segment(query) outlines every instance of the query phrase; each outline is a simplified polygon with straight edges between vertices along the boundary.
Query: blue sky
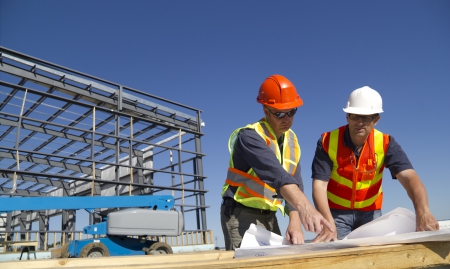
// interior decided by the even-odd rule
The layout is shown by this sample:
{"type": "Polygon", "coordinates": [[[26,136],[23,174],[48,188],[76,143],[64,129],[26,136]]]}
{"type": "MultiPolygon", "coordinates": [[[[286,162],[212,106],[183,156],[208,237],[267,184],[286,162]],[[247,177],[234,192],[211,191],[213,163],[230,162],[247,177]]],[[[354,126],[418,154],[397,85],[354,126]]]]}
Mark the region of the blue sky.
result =
{"type": "MultiPolygon", "coordinates": [[[[283,74],[295,84],[305,104],[298,110],[293,127],[299,139],[302,150],[301,166],[306,195],[311,199],[311,164],[316,144],[320,134],[345,124],[345,115],[342,110],[351,91],[362,86],[370,86],[382,94],[384,112],[377,127],[380,131],[393,135],[406,152],[428,190],[430,207],[437,219],[450,219],[449,196],[450,191],[449,152],[450,125],[447,117],[450,113],[450,1],[269,1],[265,0],[237,1],[53,1],[0,0],[0,45],[60,65],[146,92],[202,110],[202,118],[206,125],[203,129],[202,148],[205,154],[204,163],[205,185],[209,192],[206,197],[208,228],[213,230],[219,246],[224,246],[219,217],[220,193],[226,174],[229,157],[227,147],[228,137],[234,129],[262,118],[262,108],[255,100],[260,84],[270,74],[283,74]]],[[[391,179],[389,173],[384,173],[384,214],[399,206],[413,210],[412,204],[400,183],[391,179]]],[[[283,233],[287,226],[287,218],[280,217],[280,225],[283,233]]],[[[312,234],[307,233],[305,238],[313,238],[312,234]]]]}

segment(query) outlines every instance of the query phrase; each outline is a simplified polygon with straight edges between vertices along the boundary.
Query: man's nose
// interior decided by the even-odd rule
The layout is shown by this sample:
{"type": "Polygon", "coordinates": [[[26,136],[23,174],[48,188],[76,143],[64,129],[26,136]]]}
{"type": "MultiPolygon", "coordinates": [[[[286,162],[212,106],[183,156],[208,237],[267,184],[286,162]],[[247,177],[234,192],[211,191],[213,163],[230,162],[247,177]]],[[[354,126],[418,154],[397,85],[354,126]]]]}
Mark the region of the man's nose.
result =
{"type": "Polygon", "coordinates": [[[282,117],[282,121],[286,123],[291,122],[293,119],[293,117],[290,117],[286,115],[283,119],[282,117]]]}

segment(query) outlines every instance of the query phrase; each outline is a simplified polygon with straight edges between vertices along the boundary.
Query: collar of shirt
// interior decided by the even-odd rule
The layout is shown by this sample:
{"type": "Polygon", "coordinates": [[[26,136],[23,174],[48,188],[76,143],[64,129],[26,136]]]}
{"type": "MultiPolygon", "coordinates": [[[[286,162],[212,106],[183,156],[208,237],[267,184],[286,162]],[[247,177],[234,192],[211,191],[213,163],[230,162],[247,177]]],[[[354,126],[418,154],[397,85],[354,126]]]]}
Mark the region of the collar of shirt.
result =
{"type": "Polygon", "coordinates": [[[356,147],[351,140],[350,136],[349,131],[348,125],[347,124],[344,134],[344,145],[347,147],[351,148],[351,149],[354,153],[354,155],[358,158],[359,158],[360,152],[360,148],[363,148],[361,147],[356,147]]]}
{"type": "Polygon", "coordinates": [[[285,134],[283,133],[277,141],[280,151],[280,152],[283,159],[283,145],[285,134]]]}

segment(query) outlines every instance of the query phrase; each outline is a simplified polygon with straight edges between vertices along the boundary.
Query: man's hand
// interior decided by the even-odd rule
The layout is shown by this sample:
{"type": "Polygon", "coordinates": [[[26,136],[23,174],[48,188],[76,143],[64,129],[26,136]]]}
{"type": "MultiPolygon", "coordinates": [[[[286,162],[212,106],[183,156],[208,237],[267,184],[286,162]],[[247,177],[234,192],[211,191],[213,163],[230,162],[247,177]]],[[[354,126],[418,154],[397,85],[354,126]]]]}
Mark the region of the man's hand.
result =
{"type": "Polygon", "coordinates": [[[407,169],[400,172],[396,175],[396,177],[407,191],[408,195],[413,203],[415,209],[416,219],[416,231],[428,231],[439,230],[439,224],[429,209],[428,202],[428,196],[425,187],[416,172],[412,169],[407,169]]]}
{"type": "Polygon", "coordinates": [[[283,197],[298,211],[300,218],[302,224],[305,230],[309,232],[313,232],[318,234],[322,231],[322,227],[326,227],[332,232],[336,231],[331,225],[322,215],[322,214],[315,209],[301,190],[294,184],[286,184],[280,188],[280,192],[283,197]]]}
{"type": "Polygon", "coordinates": [[[309,202],[305,204],[302,207],[299,211],[300,218],[303,225],[306,231],[311,232],[317,233],[318,234],[322,232],[322,229],[326,228],[331,232],[335,232],[336,230],[322,215],[320,212],[318,212],[309,202]]]}
{"type": "Polygon", "coordinates": [[[313,179],[313,200],[316,207],[323,215],[329,222],[333,228],[333,232],[325,227],[323,229],[312,242],[314,243],[319,242],[328,242],[332,240],[337,241],[337,231],[335,223],[328,204],[327,191],[328,182],[323,180],[313,179]]]}
{"type": "Polygon", "coordinates": [[[334,228],[334,232],[331,232],[328,228],[324,227],[322,230],[322,232],[317,235],[312,241],[312,243],[323,242],[330,242],[331,240],[336,241],[337,241],[337,232],[333,222],[332,226],[333,224],[334,228]]]}
{"type": "Polygon", "coordinates": [[[294,244],[304,244],[304,235],[301,227],[301,223],[299,215],[297,211],[291,211],[289,214],[289,223],[288,227],[286,231],[286,238],[289,243],[294,244]]]}
{"type": "Polygon", "coordinates": [[[416,211],[416,231],[430,231],[439,230],[439,224],[435,218],[431,213],[432,212],[417,213],[416,211]]]}

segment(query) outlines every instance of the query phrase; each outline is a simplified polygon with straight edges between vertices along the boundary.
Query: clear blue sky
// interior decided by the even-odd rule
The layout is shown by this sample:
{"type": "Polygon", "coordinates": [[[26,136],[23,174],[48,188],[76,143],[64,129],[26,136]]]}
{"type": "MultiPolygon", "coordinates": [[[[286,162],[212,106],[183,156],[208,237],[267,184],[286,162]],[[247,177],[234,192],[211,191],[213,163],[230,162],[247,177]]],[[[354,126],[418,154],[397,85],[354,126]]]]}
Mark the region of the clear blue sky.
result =
{"type": "MultiPolygon", "coordinates": [[[[220,193],[226,174],[229,157],[227,147],[228,137],[234,129],[255,121],[263,116],[261,107],[255,100],[261,82],[269,75],[278,73],[287,77],[295,84],[304,104],[297,113],[293,127],[299,138],[302,151],[301,165],[306,194],[311,199],[311,164],[317,140],[322,132],[329,131],[346,123],[343,108],[351,91],[366,85],[376,89],[383,97],[385,111],[377,127],[381,131],[393,135],[406,152],[428,190],[430,207],[437,219],[450,219],[449,197],[450,185],[449,167],[450,107],[450,1],[269,1],[265,0],[235,1],[53,1],[0,0],[0,45],[57,64],[203,110],[202,117],[206,125],[203,129],[204,173],[207,177],[205,185],[209,192],[206,197],[208,228],[213,230],[220,246],[224,246],[219,217],[220,193]]],[[[412,204],[399,182],[392,180],[389,173],[385,173],[384,188],[385,194],[384,213],[400,206],[413,210],[412,204]]],[[[287,226],[287,218],[279,218],[283,233],[287,226]]]]}

